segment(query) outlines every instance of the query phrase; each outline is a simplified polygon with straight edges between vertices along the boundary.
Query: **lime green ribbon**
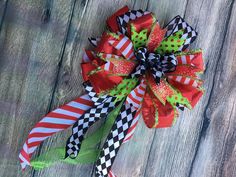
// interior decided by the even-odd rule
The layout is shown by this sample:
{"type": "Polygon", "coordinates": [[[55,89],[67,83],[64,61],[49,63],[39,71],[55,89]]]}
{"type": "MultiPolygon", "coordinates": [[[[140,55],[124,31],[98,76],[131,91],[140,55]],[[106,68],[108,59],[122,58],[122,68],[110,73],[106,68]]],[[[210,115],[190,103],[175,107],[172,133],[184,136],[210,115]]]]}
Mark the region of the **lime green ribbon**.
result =
{"type": "Polygon", "coordinates": [[[61,162],[71,164],[83,164],[94,163],[97,159],[98,156],[100,152],[100,149],[96,148],[96,145],[100,143],[100,141],[106,137],[111,129],[112,125],[113,125],[115,120],[119,113],[123,102],[124,100],[108,115],[106,122],[97,130],[89,136],[85,138],[82,144],[81,149],[76,159],[66,158],[65,160],[65,148],[63,147],[54,148],[49,151],[48,152],[37,157],[31,161],[31,165],[35,170],[39,170],[50,166],[58,162],[61,162]]]}

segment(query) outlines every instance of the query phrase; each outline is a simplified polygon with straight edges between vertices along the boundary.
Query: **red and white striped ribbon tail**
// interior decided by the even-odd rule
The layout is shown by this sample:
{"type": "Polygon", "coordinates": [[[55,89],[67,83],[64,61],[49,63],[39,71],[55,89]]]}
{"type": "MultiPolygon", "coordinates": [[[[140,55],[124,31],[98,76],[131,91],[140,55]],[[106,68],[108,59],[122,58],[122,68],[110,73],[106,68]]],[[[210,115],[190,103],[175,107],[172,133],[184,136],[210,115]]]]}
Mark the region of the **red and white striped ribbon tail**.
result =
{"type": "Polygon", "coordinates": [[[40,144],[46,139],[56,133],[66,129],[75,123],[77,120],[79,118],[89,109],[94,105],[89,96],[86,94],[54,110],[41,119],[30,132],[27,138],[19,155],[19,157],[22,169],[25,169],[26,165],[30,165],[30,159],[33,153],[40,144]]]}
{"type": "Polygon", "coordinates": [[[132,91],[131,90],[131,94],[128,95],[127,100],[130,103],[135,107],[136,107],[137,111],[135,116],[125,138],[123,142],[124,143],[128,142],[132,137],[136,128],[138,121],[141,116],[141,108],[142,102],[146,89],[146,83],[144,79],[142,79],[140,85],[137,87],[132,91]]]}

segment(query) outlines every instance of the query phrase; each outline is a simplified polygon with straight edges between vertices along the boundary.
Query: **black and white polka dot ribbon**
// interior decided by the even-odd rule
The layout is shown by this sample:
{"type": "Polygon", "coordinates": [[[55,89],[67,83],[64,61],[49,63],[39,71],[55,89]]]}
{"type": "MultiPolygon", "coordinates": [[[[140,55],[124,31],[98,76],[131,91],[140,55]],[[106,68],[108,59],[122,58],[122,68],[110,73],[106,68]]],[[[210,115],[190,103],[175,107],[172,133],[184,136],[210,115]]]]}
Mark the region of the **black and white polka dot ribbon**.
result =
{"type": "Polygon", "coordinates": [[[177,60],[175,56],[173,54],[161,56],[160,54],[150,53],[148,53],[147,48],[143,47],[140,47],[136,53],[136,57],[139,62],[140,62],[138,66],[136,67],[134,72],[131,75],[132,79],[134,77],[140,77],[140,76],[145,74],[146,71],[150,69],[155,80],[157,84],[160,82],[161,77],[163,77],[164,73],[166,73],[174,71],[177,65],[177,60]]]}

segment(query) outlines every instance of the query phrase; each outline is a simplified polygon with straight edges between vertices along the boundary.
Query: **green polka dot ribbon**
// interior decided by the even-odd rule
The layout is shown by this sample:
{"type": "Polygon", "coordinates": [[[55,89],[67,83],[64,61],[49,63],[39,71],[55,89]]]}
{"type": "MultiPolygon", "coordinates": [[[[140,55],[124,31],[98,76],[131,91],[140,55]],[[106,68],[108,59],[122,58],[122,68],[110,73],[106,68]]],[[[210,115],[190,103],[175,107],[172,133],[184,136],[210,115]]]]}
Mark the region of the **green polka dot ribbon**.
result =
{"type": "Polygon", "coordinates": [[[184,32],[182,31],[184,30],[180,30],[162,41],[160,45],[155,51],[155,52],[160,54],[173,53],[179,52],[179,49],[184,43],[185,42],[183,38],[182,40],[181,37],[182,37],[184,32]]]}
{"type": "Polygon", "coordinates": [[[146,46],[147,38],[147,33],[148,31],[149,30],[145,29],[138,33],[139,32],[136,32],[135,28],[131,23],[131,39],[133,43],[134,48],[136,51],[139,47],[144,46],[146,46]]]}
{"type": "Polygon", "coordinates": [[[134,88],[137,84],[138,83],[138,79],[134,78],[130,78],[132,79],[123,79],[121,83],[115,88],[111,89],[108,94],[112,96],[115,96],[116,97],[116,101],[120,101],[130,93],[134,88]]]}

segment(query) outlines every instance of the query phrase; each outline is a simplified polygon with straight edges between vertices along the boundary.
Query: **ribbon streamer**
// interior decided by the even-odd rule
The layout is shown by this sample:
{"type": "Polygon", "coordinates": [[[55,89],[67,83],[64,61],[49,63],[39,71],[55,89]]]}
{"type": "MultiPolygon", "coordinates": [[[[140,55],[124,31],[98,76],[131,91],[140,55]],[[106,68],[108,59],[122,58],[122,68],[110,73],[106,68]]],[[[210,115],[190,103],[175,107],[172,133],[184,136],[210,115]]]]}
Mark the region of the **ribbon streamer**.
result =
{"type": "MultiPolygon", "coordinates": [[[[66,151],[64,147],[53,148],[45,154],[39,155],[41,156],[34,158],[31,162],[32,167],[37,170],[45,168],[50,166],[58,162],[68,163],[73,164],[78,164],[95,163],[100,152],[99,148],[98,150],[96,146],[97,145],[98,145],[101,140],[105,140],[105,139],[110,131],[113,124],[114,124],[115,120],[119,113],[122,105],[123,105],[124,100],[121,101],[118,106],[114,108],[110,114],[109,112],[107,119],[104,124],[98,129],[88,136],[84,138],[83,142],[81,146],[80,152],[76,158],[75,159],[67,158],[65,160],[65,155],[66,151]]],[[[134,122],[133,120],[132,125],[134,122]]]]}
{"type": "Polygon", "coordinates": [[[75,123],[84,113],[86,111],[92,107],[93,103],[88,95],[84,95],[82,96],[51,112],[41,119],[30,132],[25,143],[24,142],[23,148],[20,153],[19,156],[22,169],[25,169],[26,165],[30,165],[30,159],[33,153],[40,144],[46,139],[50,137],[54,134],[65,129],[66,129],[75,123]]]}
{"type": "Polygon", "coordinates": [[[132,122],[137,111],[141,104],[144,93],[145,92],[142,92],[143,87],[145,89],[146,86],[143,80],[142,83],[138,86],[128,95],[126,100],[121,108],[121,111],[112,127],[110,132],[104,144],[98,160],[96,163],[96,176],[98,177],[102,176],[107,177],[114,161],[117,153],[127,134],[128,130],[131,126],[132,122]]]}
{"type": "Polygon", "coordinates": [[[105,95],[101,97],[98,97],[96,93],[90,85],[86,84],[85,85],[85,90],[89,92],[88,95],[90,96],[92,101],[94,101],[95,106],[82,115],[80,119],[74,123],[72,130],[72,134],[67,141],[66,148],[66,153],[65,157],[66,159],[69,155],[71,159],[72,158],[75,158],[78,154],[80,150],[81,144],[84,138],[84,136],[90,126],[94,124],[97,121],[102,118],[106,118],[106,117],[110,111],[111,112],[115,106],[115,97],[105,95]]]}

